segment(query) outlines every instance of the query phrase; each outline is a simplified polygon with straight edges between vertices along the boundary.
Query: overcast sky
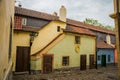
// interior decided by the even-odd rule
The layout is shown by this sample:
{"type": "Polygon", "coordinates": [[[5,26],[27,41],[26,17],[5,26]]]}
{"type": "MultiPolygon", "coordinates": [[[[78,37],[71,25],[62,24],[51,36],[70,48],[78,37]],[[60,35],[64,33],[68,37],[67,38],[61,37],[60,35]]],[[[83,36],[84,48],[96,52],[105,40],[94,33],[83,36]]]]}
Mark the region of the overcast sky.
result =
{"type": "MultiPolygon", "coordinates": [[[[22,5],[22,7],[30,9],[39,11],[51,14],[54,12],[58,12],[57,13],[59,12],[59,7],[60,9],[61,5],[64,5],[66,7],[67,11],[67,18],[73,19],[75,20],[82,21],[86,18],[92,18],[99,21],[101,23],[105,25],[109,25],[114,26],[113,18],[112,20],[109,16],[110,13],[113,13],[113,0],[16,0],[19,1],[20,1],[22,5]]],[[[19,3],[17,1],[16,5],[19,3]]]]}

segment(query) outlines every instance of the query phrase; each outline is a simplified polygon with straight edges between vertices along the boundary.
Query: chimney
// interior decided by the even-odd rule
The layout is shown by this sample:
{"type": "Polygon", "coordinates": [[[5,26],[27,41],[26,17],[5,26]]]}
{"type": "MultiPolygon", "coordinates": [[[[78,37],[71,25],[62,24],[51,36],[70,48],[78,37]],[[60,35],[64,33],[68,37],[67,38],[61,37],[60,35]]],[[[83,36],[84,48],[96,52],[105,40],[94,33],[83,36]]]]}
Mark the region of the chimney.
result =
{"type": "Polygon", "coordinates": [[[59,19],[62,21],[66,22],[66,8],[63,6],[61,6],[59,13],[59,19]]]}
{"type": "Polygon", "coordinates": [[[109,33],[106,37],[106,40],[107,44],[111,45],[111,41],[109,33]]]}
{"type": "Polygon", "coordinates": [[[54,12],[53,15],[56,16],[57,16],[57,12],[54,12]]]}

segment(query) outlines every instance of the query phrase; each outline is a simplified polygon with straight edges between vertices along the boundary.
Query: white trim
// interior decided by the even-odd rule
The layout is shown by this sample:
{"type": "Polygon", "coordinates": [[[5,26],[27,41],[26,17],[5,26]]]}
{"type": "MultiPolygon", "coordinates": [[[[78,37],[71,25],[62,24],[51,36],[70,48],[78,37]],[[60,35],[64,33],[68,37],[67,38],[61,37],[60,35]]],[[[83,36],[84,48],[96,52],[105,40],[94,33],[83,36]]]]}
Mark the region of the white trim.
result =
{"type": "Polygon", "coordinates": [[[26,25],[27,21],[27,18],[22,18],[22,25],[26,25]]]}

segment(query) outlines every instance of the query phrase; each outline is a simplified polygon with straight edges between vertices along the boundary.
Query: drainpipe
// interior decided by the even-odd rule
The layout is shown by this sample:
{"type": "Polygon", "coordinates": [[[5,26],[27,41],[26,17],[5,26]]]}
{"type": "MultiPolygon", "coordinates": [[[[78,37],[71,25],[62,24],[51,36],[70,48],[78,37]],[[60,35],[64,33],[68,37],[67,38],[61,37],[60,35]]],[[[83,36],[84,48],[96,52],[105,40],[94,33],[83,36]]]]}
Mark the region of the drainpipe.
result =
{"type": "Polygon", "coordinates": [[[117,12],[116,14],[117,18],[116,16],[117,22],[117,26],[116,24],[117,30],[117,34],[116,34],[118,37],[118,39],[116,38],[117,43],[116,41],[117,45],[118,44],[117,48],[118,52],[118,80],[120,80],[120,21],[119,8],[119,0],[116,0],[116,4],[117,12]]]}
{"type": "MultiPolygon", "coordinates": [[[[38,32],[31,32],[30,35],[30,43],[29,41],[30,49],[30,53],[31,55],[31,49],[34,39],[34,38],[38,36],[38,32]]],[[[31,65],[31,56],[30,54],[29,56],[29,74],[31,74],[31,69],[30,71],[31,65]]]]}
{"type": "Polygon", "coordinates": [[[96,39],[96,62],[95,65],[96,63],[95,67],[97,70],[97,36],[96,39]]]}

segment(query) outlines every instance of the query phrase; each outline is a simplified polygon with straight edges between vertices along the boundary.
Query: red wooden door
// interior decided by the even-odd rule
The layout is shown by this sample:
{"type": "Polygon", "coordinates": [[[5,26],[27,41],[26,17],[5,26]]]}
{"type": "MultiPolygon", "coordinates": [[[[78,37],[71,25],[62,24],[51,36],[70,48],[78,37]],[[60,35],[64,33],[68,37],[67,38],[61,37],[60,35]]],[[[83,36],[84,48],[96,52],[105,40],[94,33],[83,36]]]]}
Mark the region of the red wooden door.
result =
{"type": "Polygon", "coordinates": [[[81,55],[80,60],[80,70],[86,70],[86,55],[81,55]]]}
{"type": "Polygon", "coordinates": [[[43,73],[51,73],[53,69],[52,67],[53,61],[53,55],[43,55],[43,73]]]}
{"type": "Polygon", "coordinates": [[[17,47],[16,61],[16,72],[22,72],[29,71],[29,67],[30,55],[30,47],[19,47],[21,46],[17,47]]]}

